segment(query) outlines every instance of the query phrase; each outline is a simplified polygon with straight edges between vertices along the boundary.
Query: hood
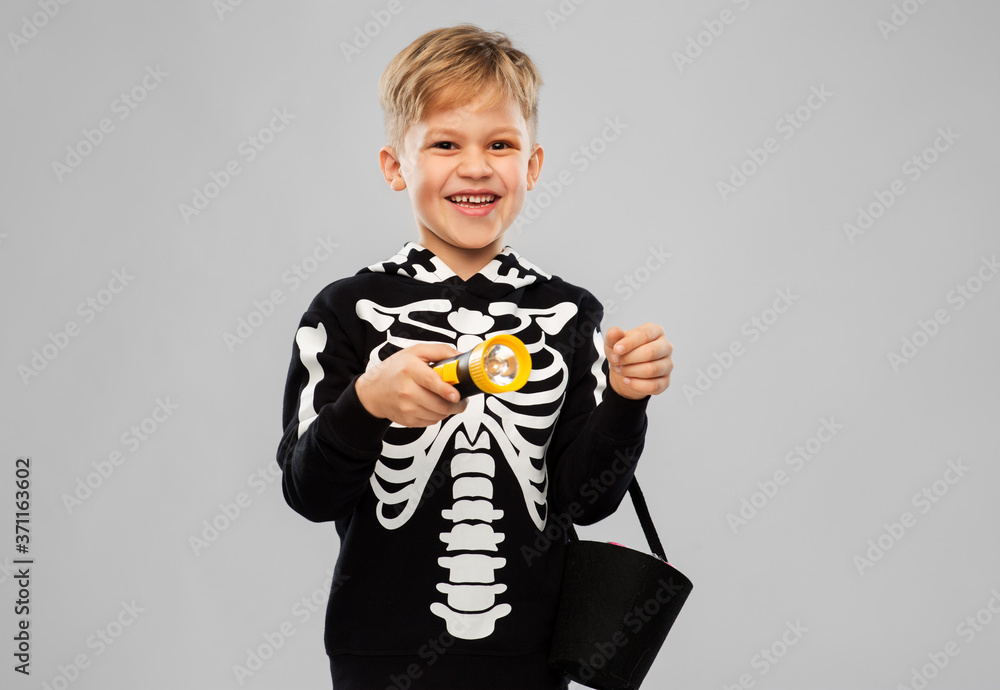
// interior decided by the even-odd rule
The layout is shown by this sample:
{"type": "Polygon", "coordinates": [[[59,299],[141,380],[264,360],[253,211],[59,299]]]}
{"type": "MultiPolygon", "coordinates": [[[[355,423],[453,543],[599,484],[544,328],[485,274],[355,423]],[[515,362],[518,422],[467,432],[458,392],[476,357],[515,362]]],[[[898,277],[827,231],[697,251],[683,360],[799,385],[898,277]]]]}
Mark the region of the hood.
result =
{"type": "Polygon", "coordinates": [[[398,253],[387,259],[362,269],[359,273],[382,273],[401,276],[425,283],[438,283],[447,285],[486,299],[495,299],[531,284],[550,280],[552,276],[524,259],[508,245],[477,273],[464,282],[437,255],[413,241],[406,243],[398,253]]]}

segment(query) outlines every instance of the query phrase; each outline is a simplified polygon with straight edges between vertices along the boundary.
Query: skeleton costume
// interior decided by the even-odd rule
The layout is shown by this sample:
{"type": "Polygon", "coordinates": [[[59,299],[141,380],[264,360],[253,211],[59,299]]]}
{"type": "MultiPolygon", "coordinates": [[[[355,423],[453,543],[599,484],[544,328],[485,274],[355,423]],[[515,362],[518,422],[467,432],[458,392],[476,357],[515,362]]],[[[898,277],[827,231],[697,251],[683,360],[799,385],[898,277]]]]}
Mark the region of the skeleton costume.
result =
{"type": "MultiPolygon", "coordinates": [[[[296,333],[283,404],[283,434],[277,454],[286,500],[293,509],[312,521],[336,521],[340,551],[326,617],[325,644],[339,688],[430,687],[511,688],[512,669],[544,668],[559,591],[565,542],[561,526],[569,513],[577,524],[590,524],[611,514],[622,500],[644,442],[647,399],[625,400],[606,385],[608,368],[599,327],[603,308],[589,292],[544,272],[507,247],[478,273],[464,282],[430,251],[411,241],[394,257],[327,286],[312,302],[296,333]],[[466,410],[425,428],[406,428],[372,416],[359,401],[353,384],[359,375],[401,349],[422,342],[448,343],[461,352],[498,333],[513,333],[524,342],[532,357],[532,375],[519,392],[471,395],[466,410]]],[[[564,687],[552,676],[517,683],[518,689],[564,687]]]]}

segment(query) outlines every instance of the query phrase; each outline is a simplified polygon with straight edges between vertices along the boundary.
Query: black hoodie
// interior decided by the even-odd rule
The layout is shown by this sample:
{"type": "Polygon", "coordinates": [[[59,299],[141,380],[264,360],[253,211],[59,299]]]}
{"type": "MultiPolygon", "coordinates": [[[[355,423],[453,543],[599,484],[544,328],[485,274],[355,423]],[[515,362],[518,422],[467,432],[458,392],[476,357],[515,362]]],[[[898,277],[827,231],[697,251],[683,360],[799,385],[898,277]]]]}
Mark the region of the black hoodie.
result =
{"type": "Polygon", "coordinates": [[[325,643],[328,654],[421,655],[431,639],[445,642],[451,655],[516,655],[547,650],[561,578],[565,539],[561,526],[570,515],[576,524],[591,524],[613,512],[622,500],[644,442],[647,398],[631,402],[606,386],[608,367],[599,328],[603,310],[592,294],[538,269],[508,247],[479,272],[464,282],[430,251],[410,241],[397,255],[323,288],[302,318],[294,342],[284,399],[283,434],[277,454],[285,498],[291,507],[311,521],[335,521],[341,544],[326,619],[325,643]],[[360,374],[402,348],[421,342],[448,343],[463,352],[496,333],[513,333],[525,342],[532,357],[532,373],[525,387],[514,393],[473,395],[465,411],[426,428],[405,428],[373,416],[360,403],[353,384],[360,374]]]}

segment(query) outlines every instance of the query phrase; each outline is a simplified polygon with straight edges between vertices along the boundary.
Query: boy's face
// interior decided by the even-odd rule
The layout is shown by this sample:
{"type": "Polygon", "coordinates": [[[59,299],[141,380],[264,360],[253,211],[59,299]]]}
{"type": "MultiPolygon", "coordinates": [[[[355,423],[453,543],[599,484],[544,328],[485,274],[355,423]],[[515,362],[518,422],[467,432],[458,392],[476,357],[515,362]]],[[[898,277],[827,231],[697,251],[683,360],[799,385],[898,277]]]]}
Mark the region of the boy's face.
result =
{"type": "Polygon", "coordinates": [[[503,235],[517,217],[524,203],[526,191],[532,189],[540,172],[543,154],[540,145],[532,148],[526,121],[514,103],[508,100],[495,107],[483,108],[480,101],[465,105],[428,111],[422,120],[410,126],[405,133],[402,153],[385,146],[380,153],[380,162],[387,181],[396,190],[408,189],[422,244],[446,261],[453,256],[485,256],[490,259],[503,248],[503,235]]]}

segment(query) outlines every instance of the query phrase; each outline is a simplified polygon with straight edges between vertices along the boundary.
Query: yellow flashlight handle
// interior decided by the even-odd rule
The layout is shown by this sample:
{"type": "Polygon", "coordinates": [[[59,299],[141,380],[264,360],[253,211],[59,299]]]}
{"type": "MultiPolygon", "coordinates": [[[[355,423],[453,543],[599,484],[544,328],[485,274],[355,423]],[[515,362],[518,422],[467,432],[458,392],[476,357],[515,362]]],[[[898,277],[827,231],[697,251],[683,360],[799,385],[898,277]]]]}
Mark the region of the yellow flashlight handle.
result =
{"type": "Polygon", "coordinates": [[[458,356],[436,363],[432,368],[437,371],[443,380],[447,383],[454,385],[459,384],[458,369],[458,356]]]}

